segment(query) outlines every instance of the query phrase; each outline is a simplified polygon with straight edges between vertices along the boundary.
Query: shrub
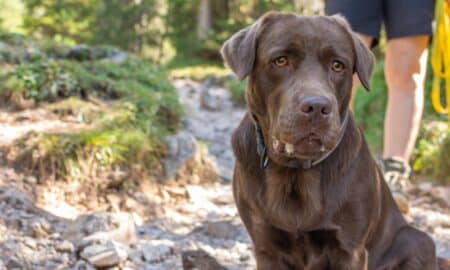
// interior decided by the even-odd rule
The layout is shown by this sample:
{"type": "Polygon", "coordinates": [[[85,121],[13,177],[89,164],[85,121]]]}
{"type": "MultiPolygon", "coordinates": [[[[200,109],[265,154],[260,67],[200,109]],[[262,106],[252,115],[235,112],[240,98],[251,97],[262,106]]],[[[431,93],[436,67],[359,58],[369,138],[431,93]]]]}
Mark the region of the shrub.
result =
{"type": "Polygon", "coordinates": [[[420,137],[418,141],[418,145],[414,152],[414,158],[413,169],[421,174],[429,175],[442,182],[450,183],[450,127],[446,122],[432,121],[426,121],[422,127],[420,137]]]}

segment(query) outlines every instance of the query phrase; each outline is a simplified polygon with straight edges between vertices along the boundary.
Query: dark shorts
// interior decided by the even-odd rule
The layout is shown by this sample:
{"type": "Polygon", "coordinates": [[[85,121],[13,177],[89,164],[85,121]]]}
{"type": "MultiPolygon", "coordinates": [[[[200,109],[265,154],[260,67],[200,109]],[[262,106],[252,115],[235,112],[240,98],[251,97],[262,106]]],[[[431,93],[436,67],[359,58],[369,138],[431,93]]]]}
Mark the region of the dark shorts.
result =
{"type": "Polygon", "coordinates": [[[327,15],[340,14],[344,16],[350,23],[354,31],[374,37],[374,44],[376,44],[380,36],[380,32],[381,24],[384,23],[388,39],[410,36],[423,35],[432,35],[432,25],[434,14],[434,0],[326,0],[326,4],[325,11],[327,15]]]}

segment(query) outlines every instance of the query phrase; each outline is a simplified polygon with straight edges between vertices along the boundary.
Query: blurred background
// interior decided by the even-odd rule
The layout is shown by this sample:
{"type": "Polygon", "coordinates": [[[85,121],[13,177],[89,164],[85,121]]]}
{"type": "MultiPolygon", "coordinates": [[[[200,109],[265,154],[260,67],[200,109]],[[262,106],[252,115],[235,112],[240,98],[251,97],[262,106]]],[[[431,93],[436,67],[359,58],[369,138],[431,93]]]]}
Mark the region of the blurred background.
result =
{"type": "MultiPolygon", "coordinates": [[[[131,269],[191,269],[189,265],[199,265],[199,261],[212,267],[203,269],[252,269],[254,265],[248,238],[234,209],[230,186],[234,158],[229,145],[230,134],[245,112],[244,93],[247,81],[238,81],[223,64],[219,50],[225,40],[269,10],[287,11],[307,15],[323,14],[323,2],[311,0],[192,0],[0,0],[0,251],[0,269],[92,269],[83,267],[119,267],[131,269]],[[98,240],[98,233],[103,233],[104,240],[98,240]]],[[[436,114],[431,105],[430,92],[433,72],[430,65],[426,87],[426,105],[421,131],[413,156],[414,182],[417,188],[409,221],[432,234],[438,245],[438,253],[450,257],[450,220],[448,207],[450,203],[450,130],[448,116],[436,114]]],[[[379,155],[382,149],[383,123],[387,94],[383,71],[384,37],[375,51],[378,60],[372,80],[373,92],[358,91],[354,112],[375,155],[379,155]]]]}

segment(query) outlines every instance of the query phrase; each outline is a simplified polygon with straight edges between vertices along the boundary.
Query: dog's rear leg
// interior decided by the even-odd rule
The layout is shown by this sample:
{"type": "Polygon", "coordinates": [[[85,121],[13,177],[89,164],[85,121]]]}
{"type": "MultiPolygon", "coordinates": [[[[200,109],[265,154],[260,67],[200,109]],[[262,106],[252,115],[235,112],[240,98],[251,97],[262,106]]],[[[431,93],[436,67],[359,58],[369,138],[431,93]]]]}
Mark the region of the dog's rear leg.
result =
{"type": "Polygon", "coordinates": [[[437,263],[435,253],[435,246],[433,241],[428,235],[409,226],[406,226],[400,229],[389,249],[384,255],[380,264],[377,265],[376,270],[437,270],[437,263]]]}

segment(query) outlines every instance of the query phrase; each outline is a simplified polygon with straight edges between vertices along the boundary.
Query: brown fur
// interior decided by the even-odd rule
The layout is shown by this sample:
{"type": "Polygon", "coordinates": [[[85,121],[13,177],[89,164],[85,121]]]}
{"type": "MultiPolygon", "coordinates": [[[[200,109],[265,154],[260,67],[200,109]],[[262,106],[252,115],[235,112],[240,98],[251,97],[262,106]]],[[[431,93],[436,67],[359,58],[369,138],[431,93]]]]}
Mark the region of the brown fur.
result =
{"type": "Polygon", "coordinates": [[[237,160],[234,173],[233,192],[240,215],[253,241],[258,269],[385,269],[436,270],[435,246],[430,237],[408,225],[399,211],[366,144],[351,115],[342,141],[334,152],[320,164],[308,170],[287,168],[285,164],[293,159],[315,159],[322,155],[317,148],[319,142],[330,151],[336,142],[343,114],[347,109],[350,97],[352,76],[356,71],[364,87],[369,90],[369,82],[374,60],[370,51],[353,33],[342,17],[302,17],[284,13],[272,12],[264,16],[251,26],[237,33],[225,43],[222,53],[226,62],[241,79],[249,75],[249,81],[246,98],[249,111],[233,134],[232,144],[237,160]],[[310,95],[325,97],[332,106],[331,114],[317,118],[308,118],[298,110],[299,105],[310,95]],[[264,139],[268,147],[269,165],[265,170],[259,167],[254,120],[260,124],[264,139]],[[291,157],[281,153],[272,146],[273,139],[278,137],[293,143],[297,149],[291,157]],[[328,68],[332,59],[340,59],[347,67],[341,72],[334,72],[328,68]],[[288,56],[289,64],[282,68],[274,66],[272,58],[281,55],[288,56]],[[309,136],[316,140],[308,141],[309,136]]]}

